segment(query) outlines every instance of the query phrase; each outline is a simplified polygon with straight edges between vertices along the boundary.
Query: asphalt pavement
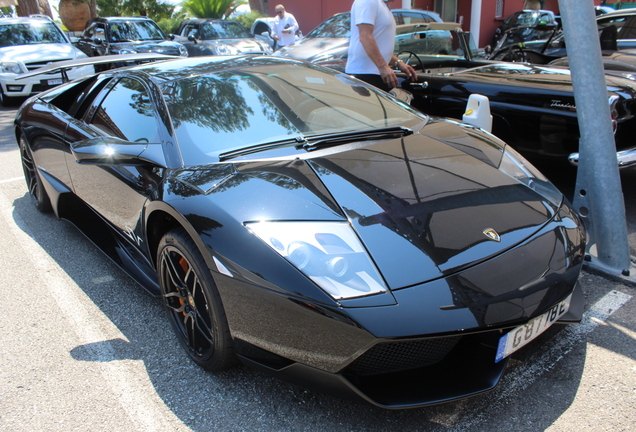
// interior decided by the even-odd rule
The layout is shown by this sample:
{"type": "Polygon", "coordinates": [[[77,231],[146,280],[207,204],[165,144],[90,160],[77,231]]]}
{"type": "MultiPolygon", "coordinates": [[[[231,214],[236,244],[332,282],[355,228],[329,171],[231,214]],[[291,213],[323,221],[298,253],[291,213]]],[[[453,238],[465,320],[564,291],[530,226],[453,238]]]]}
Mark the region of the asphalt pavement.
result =
{"type": "MultiPolygon", "coordinates": [[[[466,431],[636,431],[636,289],[630,284],[583,271],[580,281],[586,298],[585,317],[581,325],[553,326],[537,340],[513,354],[503,379],[492,392],[452,403],[403,411],[388,411],[315,393],[241,366],[219,374],[203,372],[190,361],[179,346],[159,301],[135,284],[68,223],[38,212],[30,201],[22,174],[19,154],[11,126],[17,109],[0,108],[0,261],[3,267],[0,288],[0,428],[5,431],[466,431]]],[[[621,172],[628,219],[628,230],[632,255],[636,253],[636,177],[636,170],[621,172]]],[[[550,169],[545,172],[570,197],[574,181],[574,170],[550,169]]]]}

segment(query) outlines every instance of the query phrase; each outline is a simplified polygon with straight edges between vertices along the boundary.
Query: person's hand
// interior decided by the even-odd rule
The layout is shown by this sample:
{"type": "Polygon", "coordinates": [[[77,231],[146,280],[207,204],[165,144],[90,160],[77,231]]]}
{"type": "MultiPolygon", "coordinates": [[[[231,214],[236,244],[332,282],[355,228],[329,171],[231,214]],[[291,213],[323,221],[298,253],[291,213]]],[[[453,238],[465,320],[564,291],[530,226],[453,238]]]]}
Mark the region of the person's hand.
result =
{"type": "Polygon", "coordinates": [[[402,61],[401,61],[396,64],[397,69],[406,74],[409,80],[413,82],[417,82],[418,79],[417,74],[413,67],[406,63],[402,61]]]}
{"type": "Polygon", "coordinates": [[[397,87],[398,83],[398,79],[393,70],[387,63],[385,66],[380,69],[380,74],[383,81],[390,89],[397,87]]]}

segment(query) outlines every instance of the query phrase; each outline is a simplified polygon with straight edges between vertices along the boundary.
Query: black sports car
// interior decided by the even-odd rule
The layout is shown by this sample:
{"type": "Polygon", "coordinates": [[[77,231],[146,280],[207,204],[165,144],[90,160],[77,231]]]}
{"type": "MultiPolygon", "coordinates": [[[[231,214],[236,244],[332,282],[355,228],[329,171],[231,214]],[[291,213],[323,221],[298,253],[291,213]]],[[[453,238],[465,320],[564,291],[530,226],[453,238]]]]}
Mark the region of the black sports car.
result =
{"type": "Polygon", "coordinates": [[[288,59],[248,56],[216,56],[167,61],[105,72],[52,89],[28,100],[17,113],[15,128],[28,188],[36,206],[72,222],[149,292],[161,297],[180,342],[193,360],[207,370],[221,370],[239,360],[318,390],[359,398],[386,408],[414,407],[474,395],[493,388],[504,371],[508,356],[556,322],[577,322],[582,316],[582,293],[576,284],[586,248],[582,224],[559,191],[515,151],[491,134],[457,121],[428,117],[380,91],[339,72],[288,59]]]}

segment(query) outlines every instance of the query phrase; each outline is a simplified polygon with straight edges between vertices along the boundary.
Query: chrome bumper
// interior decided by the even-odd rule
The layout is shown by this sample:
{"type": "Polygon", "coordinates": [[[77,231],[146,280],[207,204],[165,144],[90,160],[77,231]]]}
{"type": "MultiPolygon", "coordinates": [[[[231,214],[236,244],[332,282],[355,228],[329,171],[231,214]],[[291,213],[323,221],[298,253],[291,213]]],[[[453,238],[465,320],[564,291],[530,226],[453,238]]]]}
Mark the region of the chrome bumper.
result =
{"type": "MultiPolygon", "coordinates": [[[[626,168],[631,166],[636,165],[636,147],[631,148],[617,152],[616,155],[619,168],[626,168]]],[[[568,159],[570,163],[575,166],[578,166],[579,160],[579,153],[577,152],[569,155],[568,159]]]]}

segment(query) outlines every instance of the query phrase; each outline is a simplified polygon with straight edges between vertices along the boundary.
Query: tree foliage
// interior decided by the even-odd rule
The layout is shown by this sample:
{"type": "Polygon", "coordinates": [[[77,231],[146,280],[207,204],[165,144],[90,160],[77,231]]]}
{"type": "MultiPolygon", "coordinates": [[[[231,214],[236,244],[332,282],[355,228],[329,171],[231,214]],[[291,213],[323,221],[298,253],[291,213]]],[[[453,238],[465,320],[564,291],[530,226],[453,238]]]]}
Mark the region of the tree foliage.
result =
{"type": "Polygon", "coordinates": [[[234,0],[185,0],[179,5],[193,16],[200,18],[227,18],[236,8],[240,3],[234,0]]]}
{"type": "Polygon", "coordinates": [[[159,21],[163,19],[170,19],[174,12],[175,7],[171,4],[156,0],[97,0],[97,6],[100,16],[147,16],[155,21],[159,21]]]}

